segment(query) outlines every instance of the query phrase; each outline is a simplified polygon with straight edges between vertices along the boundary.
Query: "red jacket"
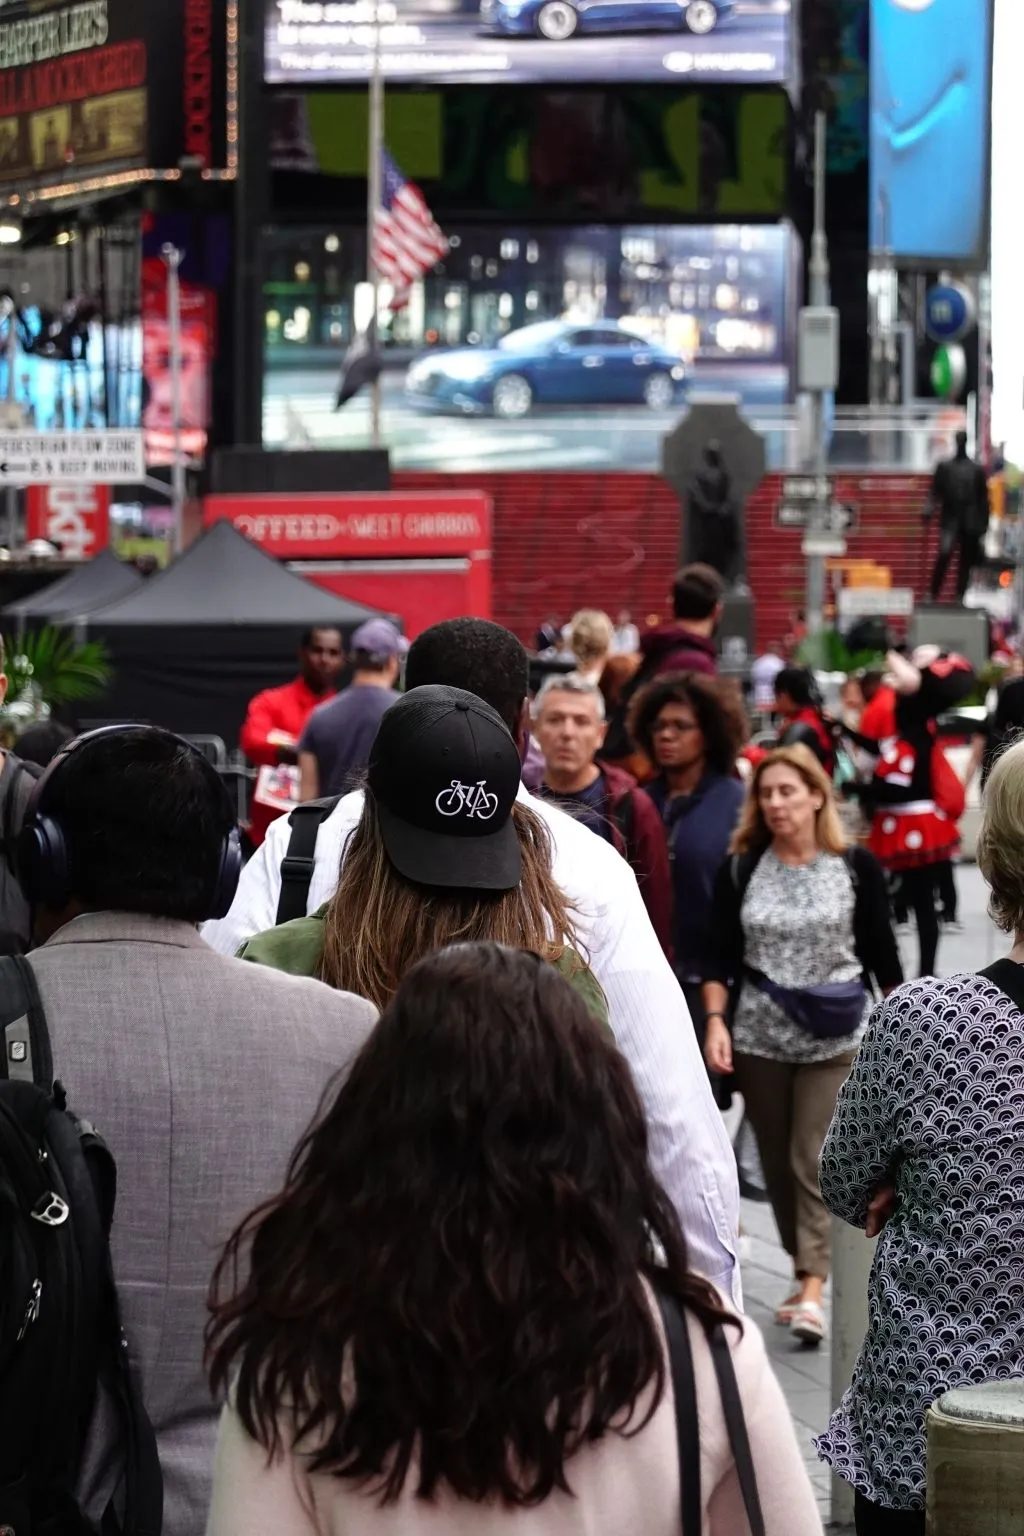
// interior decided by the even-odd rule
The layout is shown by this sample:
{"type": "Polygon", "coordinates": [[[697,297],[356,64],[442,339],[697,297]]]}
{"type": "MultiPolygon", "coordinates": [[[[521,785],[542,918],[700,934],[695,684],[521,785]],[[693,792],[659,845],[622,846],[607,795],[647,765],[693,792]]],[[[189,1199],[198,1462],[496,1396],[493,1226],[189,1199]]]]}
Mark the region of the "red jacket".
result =
{"type": "Polygon", "coordinates": [[[626,858],[635,873],[643,900],[660,943],[667,957],[672,960],[671,940],[673,904],[672,884],[665,830],[659,811],[650,797],[638,787],[635,780],[622,769],[601,763],[601,770],[607,791],[609,816],[612,824],[612,840],[619,853],[626,858]]]}
{"type": "Polygon", "coordinates": [[[643,659],[641,671],[645,681],[669,673],[690,671],[711,675],[717,674],[717,645],[713,638],[700,635],[687,628],[684,622],[677,620],[657,627],[643,634],[640,642],[643,659]]]}
{"type": "MultiPolygon", "coordinates": [[[[269,741],[271,732],[281,733],[291,739],[296,749],[307,721],[315,708],[334,697],[334,689],[320,695],[313,693],[300,675],[287,685],[261,692],[250,701],[247,716],[240,733],[240,745],[247,758],[258,766],[275,765],[279,759],[279,743],[269,741]]],[[[250,813],[250,834],[257,847],[264,839],[269,825],[282,813],[264,804],[253,803],[250,813]]]]}

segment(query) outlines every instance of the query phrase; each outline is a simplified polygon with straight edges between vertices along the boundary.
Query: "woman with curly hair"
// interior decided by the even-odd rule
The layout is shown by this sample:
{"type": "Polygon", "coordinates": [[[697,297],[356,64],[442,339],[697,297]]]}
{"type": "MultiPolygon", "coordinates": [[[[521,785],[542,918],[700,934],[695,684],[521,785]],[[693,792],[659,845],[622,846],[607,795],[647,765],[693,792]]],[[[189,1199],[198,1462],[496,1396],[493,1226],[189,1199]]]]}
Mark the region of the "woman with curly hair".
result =
{"type": "Polygon", "coordinates": [[[672,935],[674,965],[703,1048],[705,1026],[701,988],[702,963],[708,953],[713,919],[714,881],[723,862],[744,800],[744,789],[736,774],[737,757],[750,732],[738,687],[729,680],[687,672],[659,678],[641,691],[631,704],[630,731],[636,746],[656,765],[659,777],[644,787],[662,816],[669,851],[674,895],[672,935]]]}
{"type": "Polygon", "coordinates": [[[284,1191],[241,1224],[215,1275],[208,1339],[213,1389],[226,1395],[208,1536],[507,1536],[583,1536],[586,1532],[747,1536],[759,1504],[766,1536],[820,1536],[820,1521],[787,1408],[755,1325],[731,1316],[709,1284],[691,1273],[679,1221],[650,1169],[646,1122],[628,1067],[614,1046],[596,1032],[580,997],[540,957],[489,944],[456,946],[426,958],[409,973],[336,1096],[295,1154],[284,1191]],[[741,1411],[726,1415],[716,1373],[737,1385],[741,1411]],[[746,1504],[730,1441],[731,1425],[748,1478],[746,1504]]]}

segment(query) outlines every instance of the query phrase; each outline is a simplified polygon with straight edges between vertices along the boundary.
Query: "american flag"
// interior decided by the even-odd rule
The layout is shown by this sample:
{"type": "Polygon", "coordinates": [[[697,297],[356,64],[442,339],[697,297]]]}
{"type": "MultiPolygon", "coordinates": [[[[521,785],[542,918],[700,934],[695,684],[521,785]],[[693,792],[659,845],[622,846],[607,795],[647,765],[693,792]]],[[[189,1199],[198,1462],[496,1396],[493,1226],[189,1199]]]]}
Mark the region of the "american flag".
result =
{"type": "Polygon", "coordinates": [[[393,285],[392,310],[400,309],[407,303],[412,283],[448,254],[449,242],[435,221],[419,188],[406,180],[388,152],[382,149],[381,204],[375,214],[372,259],[379,278],[393,285]]]}

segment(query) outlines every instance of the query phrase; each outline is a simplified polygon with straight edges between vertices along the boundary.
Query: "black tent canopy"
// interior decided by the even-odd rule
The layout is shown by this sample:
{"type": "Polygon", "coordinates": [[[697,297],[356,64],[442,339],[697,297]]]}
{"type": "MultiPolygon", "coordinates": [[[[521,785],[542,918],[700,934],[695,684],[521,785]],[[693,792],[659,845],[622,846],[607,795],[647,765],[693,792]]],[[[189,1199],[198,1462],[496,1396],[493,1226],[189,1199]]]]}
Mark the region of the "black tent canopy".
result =
{"type": "Polygon", "coordinates": [[[12,618],[20,627],[27,619],[58,623],[67,622],[128,596],[143,585],[144,579],[135,568],[122,561],[108,548],[91,560],[25,598],[5,605],[2,615],[12,618]]]}
{"type": "Polygon", "coordinates": [[[303,630],[330,625],[346,636],[378,611],[336,596],[291,573],[223,520],[216,522],[170,566],[124,598],[83,616],[82,627],[89,637],[102,640],[109,650],[115,677],[108,696],[94,711],[108,719],[146,720],[186,734],[215,734],[234,746],[250,698],[260,690],[282,684],[296,674],[296,652],[303,630]]]}

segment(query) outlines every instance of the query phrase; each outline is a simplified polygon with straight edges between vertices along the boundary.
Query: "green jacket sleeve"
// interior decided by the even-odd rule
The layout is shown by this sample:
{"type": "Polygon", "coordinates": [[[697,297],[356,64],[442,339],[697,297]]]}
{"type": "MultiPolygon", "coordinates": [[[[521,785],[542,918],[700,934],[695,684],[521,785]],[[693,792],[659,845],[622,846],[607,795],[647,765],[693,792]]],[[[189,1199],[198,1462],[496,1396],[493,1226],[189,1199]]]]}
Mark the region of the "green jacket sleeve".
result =
{"type": "Polygon", "coordinates": [[[563,950],[554,967],[576,989],[586,1004],[592,1016],[610,1040],[614,1043],[614,1034],[611,1028],[606,997],[597,979],[576,951],[568,948],[563,950]]]}
{"type": "Polygon", "coordinates": [[[323,951],[324,935],[323,912],[311,916],[303,917],[255,935],[244,943],[238,951],[238,958],[273,968],[291,975],[313,978],[318,977],[323,951]]]}

